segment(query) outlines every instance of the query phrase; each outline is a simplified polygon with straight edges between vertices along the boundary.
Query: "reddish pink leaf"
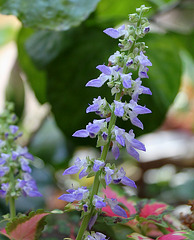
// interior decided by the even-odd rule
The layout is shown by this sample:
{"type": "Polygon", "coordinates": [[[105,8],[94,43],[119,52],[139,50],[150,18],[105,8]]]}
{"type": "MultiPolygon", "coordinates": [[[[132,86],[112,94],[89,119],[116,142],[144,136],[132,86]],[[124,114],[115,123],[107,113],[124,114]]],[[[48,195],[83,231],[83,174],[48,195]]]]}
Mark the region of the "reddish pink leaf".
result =
{"type": "Polygon", "coordinates": [[[159,203],[155,202],[156,203],[147,204],[142,208],[140,214],[139,213],[140,217],[146,218],[151,215],[153,215],[157,216],[164,212],[167,208],[167,205],[163,203],[159,203]]]}
{"type": "Polygon", "coordinates": [[[187,237],[182,235],[183,234],[187,232],[181,231],[178,232],[174,232],[166,235],[164,235],[156,239],[159,240],[182,240],[187,239],[187,237]]]}
{"type": "Polygon", "coordinates": [[[10,238],[10,239],[19,240],[34,240],[36,235],[37,231],[38,224],[41,219],[46,216],[50,214],[48,213],[40,213],[33,216],[29,219],[28,219],[24,222],[16,223],[16,227],[11,230],[9,234],[10,238]]]}

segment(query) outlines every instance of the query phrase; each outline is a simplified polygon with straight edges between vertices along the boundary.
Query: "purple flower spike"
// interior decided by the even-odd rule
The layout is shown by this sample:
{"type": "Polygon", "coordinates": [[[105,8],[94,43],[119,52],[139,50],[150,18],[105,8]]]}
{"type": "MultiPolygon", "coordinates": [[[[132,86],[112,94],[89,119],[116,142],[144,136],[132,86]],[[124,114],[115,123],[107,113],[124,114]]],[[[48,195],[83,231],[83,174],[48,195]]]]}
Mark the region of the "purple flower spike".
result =
{"type": "Polygon", "coordinates": [[[103,31],[103,32],[111,37],[116,39],[124,35],[125,33],[125,25],[123,25],[117,29],[112,28],[108,28],[103,31]]]}

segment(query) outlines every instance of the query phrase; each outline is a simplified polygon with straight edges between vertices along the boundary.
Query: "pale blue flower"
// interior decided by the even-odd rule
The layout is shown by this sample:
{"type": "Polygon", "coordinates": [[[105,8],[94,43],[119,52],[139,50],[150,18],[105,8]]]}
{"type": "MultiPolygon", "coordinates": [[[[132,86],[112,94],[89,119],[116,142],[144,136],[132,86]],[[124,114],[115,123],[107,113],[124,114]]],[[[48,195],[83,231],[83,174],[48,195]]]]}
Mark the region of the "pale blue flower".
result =
{"type": "Polygon", "coordinates": [[[67,190],[68,194],[64,194],[57,199],[63,200],[69,202],[84,200],[87,198],[88,198],[89,194],[89,189],[88,191],[87,187],[79,187],[81,188],[76,189],[78,190],[72,189],[67,190]]]}
{"type": "Polygon", "coordinates": [[[123,25],[118,28],[119,29],[109,28],[105,29],[103,32],[111,37],[116,39],[124,35],[125,35],[126,31],[125,29],[125,25],[123,23],[123,25]]]}

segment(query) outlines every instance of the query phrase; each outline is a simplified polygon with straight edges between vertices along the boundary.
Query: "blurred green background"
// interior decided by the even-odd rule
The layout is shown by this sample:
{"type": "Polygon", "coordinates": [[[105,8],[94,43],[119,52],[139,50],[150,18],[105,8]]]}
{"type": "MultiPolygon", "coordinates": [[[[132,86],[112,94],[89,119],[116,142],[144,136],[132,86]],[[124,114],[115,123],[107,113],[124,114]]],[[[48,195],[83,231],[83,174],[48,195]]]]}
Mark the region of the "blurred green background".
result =
{"type": "MultiPolygon", "coordinates": [[[[99,157],[99,152],[94,149],[96,141],[89,139],[75,139],[71,136],[76,130],[84,128],[86,124],[94,119],[96,115],[84,113],[86,108],[93,98],[98,96],[107,97],[111,102],[111,97],[106,86],[99,89],[85,88],[85,84],[93,78],[98,77],[99,72],[95,67],[100,64],[107,64],[107,58],[118,49],[118,42],[104,34],[103,30],[108,27],[114,27],[123,23],[127,22],[128,14],[135,12],[136,8],[143,4],[152,8],[147,15],[151,25],[151,31],[144,39],[148,47],[147,54],[153,65],[149,71],[149,79],[144,81],[144,85],[150,88],[153,94],[152,96],[142,96],[140,104],[145,105],[152,110],[152,114],[140,117],[144,124],[144,131],[134,127],[134,132],[146,144],[147,152],[141,155],[141,159],[139,163],[130,158],[123,150],[117,164],[124,165],[127,170],[127,175],[135,180],[138,186],[137,192],[133,192],[129,189],[125,189],[129,195],[135,194],[140,197],[156,198],[174,205],[185,204],[190,199],[194,198],[194,153],[193,149],[194,139],[193,133],[194,119],[194,25],[194,2],[190,0],[153,0],[147,1],[135,0],[84,0],[66,1],[58,0],[48,1],[40,0],[28,1],[22,0],[12,1],[0,0],[0,54],[0,107],[2,112],[5,101],[13,101],[15,105],[15,111],[19,118],[19,124],[25,134],[20,144],[29,146],[29,151],[37,157],[34,163],[33,173],[38,185],[44,196],[42,199],[18,199],[17,204],[17,210],[22,212],[43,207],[47,209],[63,208],[64,203],[57,200],[58,196],[66,190],[73,182],[74,186],[85,185],[91,185],[92,179],[85,179],[79,181],[77,175],[70,178],[62,176],[63,171],[78,155],[83,157],[87,154],[99,157]]],[[[129,122],[118,122],[119,126],[128,130],[132,127],[129,122]]],[[[7,208],[0,199],[0,214],[6,214],[7,208]]]]}

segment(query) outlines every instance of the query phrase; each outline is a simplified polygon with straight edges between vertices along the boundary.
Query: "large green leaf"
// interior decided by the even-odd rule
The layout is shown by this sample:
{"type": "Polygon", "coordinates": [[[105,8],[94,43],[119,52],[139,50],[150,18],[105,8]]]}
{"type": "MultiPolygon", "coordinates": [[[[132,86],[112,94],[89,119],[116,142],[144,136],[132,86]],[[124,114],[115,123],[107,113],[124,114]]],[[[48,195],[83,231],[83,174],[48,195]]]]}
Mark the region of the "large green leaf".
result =
{"type": "Polygon", "coordinates": [[[31,59],[26,51],[25,45],[28,38],[35,32],[31,29],[22,28],[18,35],[17,43],[18,51],[18,57],[20,65],[23,71],[24,71],[28,81],[33,89],[36,96],[40,103],[44,103],[46,100],[46,73],[47,72],[38,70],[34,65],[31,59]]]}
{"type": "Polygon", "coordinates": [[[21,20],[24,25],[30,27],[42,29],[58,30],[66,30],[70,28],[78,25],[88,17],[90,13],[94,11],[99,0],[56,0],[35,0],[31,1],[21,0],[0,0],[0,13],[9,15],[11,14],[17,16],[19,20],[21,20]]]}

